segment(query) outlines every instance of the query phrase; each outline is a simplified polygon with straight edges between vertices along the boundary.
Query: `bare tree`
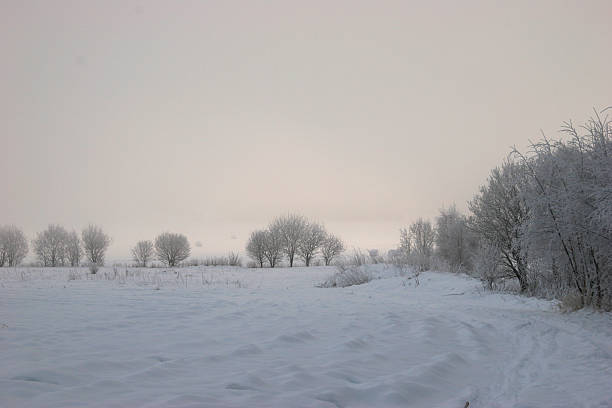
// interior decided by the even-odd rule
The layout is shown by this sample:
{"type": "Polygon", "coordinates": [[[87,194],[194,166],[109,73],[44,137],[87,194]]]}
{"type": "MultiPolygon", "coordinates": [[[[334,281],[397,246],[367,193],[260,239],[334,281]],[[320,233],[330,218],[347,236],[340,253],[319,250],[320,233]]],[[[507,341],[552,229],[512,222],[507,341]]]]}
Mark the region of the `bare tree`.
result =
{"type": "Polygon", "coordinates": [[[76,231],[73,231],[67,235],[66,242],[66,253],[67,259],[71,267],[76,267],[80,265],[83,252],[80,239],[76,231]]]}
{"type": "Polygon", "coordinates": [[[436,233],[435,240],[437,257],[446,262],[452,271],[460,271],[463,267],[471,268],[471,253],[476,249],[477,244],[475,237],[467,227],[467,218],[456,209],[455,204],[447,209],[441,209],[439,215],[436,219],[436,233]]]}
{"type": "Polygon", "coordinates": [[[410,255],[413,246],[410,234],[409,235],[408,229],[404,228],[400,228],[400,245],[398,249],[400,252],[400,256],[406,257],[410,255]]]}
{"type": "Polygon", "coordinates": [[[539,142],[531,144],[529,153],[524,155],[514,149],[513,156],[518,158],[525,172],[527,181],[520,191],[529,210],[529,216],[519,234],[518,239],[529,263],[527,277],[530,291],[538,295],[577,298],[577,306],[590,306],[612,311],[612,120],[596,112],[594,116],[578,129],[570,122],[563,124],[562,131],[568,140],[550,140],[545,137],[539,142]]]}
{"type": "Polygon", "coordinates": [[[67,247],[69,234],[62,226],[50,224],[46,230],[39,232],[33,242],[34,252],[44,266],[49,267],[63,266],[67,259],[67,247]]]}
{"type": "Polygon", "coordinates": [[[612,132],[612,120],[605,112],[612,109],[608,106],[577,129],[571,121],[564,123],[561,130],[564,136],[558,140],[551,140],[544,136],[541,140],[531,143],[528,153],[522,153],[515,148],[502,166],[493,170],[487,182],[470,203],[471,216],[468,220],[468,227],[480,239],[480,248],[475,253],[473,261],[475,270],[492,288],[498,279],[513,277],[517,279],[522,292],[539,296],[559,298],[570,307],[590,306],[598,309],[612,310],[612,132]]]}
{"type": "Polygon", "coordinates": [[[524,250],[522,235],[529,217],[529,209],[525,201],[522,191],[525,187],[525,175],[524,168],[515,163],[507,162],[500,168],[493,169],[486,185],[481,187],[479,192],[468,205],[473,215],[469,221],[469,228],[473,231],[492,248],[498,249],[505,269],[512,272],[519,281],[521,291],[526,291],[528,287],[527,274],[527,261],[524,250]]]}
{"type": "Polygon", "coordinates": [[[146,267],[148,262],[152,259],[154,254],[154,250],[153,243],[148,240],[142,240],[144,241],[139,241],[136,245],[132,250],[133,259],[138,265],[142,267],[146,267]]]}
{"type": "Polygon", "coordinates": [[[435,232],[430,221],[426,221],[422,219],[419,219],[409,227],[409,232],[413,248],[411,255],[414,259],[415,262],[421,271],[427,270],[430,266],[431,256],[433,253],[433,247],[435,236],[435,232]]]}
{"type": "Polygon", "coordinates": [[[3,267],[7,261],[6,243],[7,235],[7,228],[9,227],[4,226],[0,226],[0,267],[3,267]]]}
{"type": "Polygon", "coordinates": [[[301,238],[298,242],[297,248],[297,252],[304,262],[306,266],[309,266],[312,259],[316,255],[323,244],[327,236],[327,233],[325,229],[322,225],[315,223],[308,223],[305,227],[301,238]]]}
{"type": "Polygon", "coordinates": [[[269,229],[275,234],[277,234],[282,238],[283,251],[287,257],[290,267],[293,267],[294,258],[307,225],[306,219],[302,216],[295,214],[289,214],[289,215],[276,218],[272,223],[269,229]]]}
{"type": "Polygon", "coordinates": [[[345,249],[344,245],[341,239],[333,235],[327,235],[321,246],[321,253],[323,257],[326,266],[329,266],[335,257],[341,254],[345,249]]]}
{"type": "Polygon", "coordinates": [[[82,231],[82,238],[85,254],[89,264],[91,272],[95,274],[99,266],[103,266],[104,262],[105,252],[110,244],[111,240],[100,227],[91,224],[82,231]]]}
{"type": "Polygon", "coordinates": [[[155,252],[158,259],[170,267],[173,267],[189,257],[190,253],[190,245],[185,235],[166,232],[158,236],[155,241],[155,252]]]}
{"type": "Polygon", "coordinates": [[[266,231],[261,230],[257,230],[252,232],[246,246],[246,251],[249,257],[251,258],[259,264],[262,269],[264,262],[266,259],[266,231]]]}
{"type": "Polygon", "coordinates": [[[0,228],[0,267],[6,263],[10,266],[15,266],[19,265],[28,253],[28,243],[22,231],[18,228],[12,225],[0,228]]]}
{"type": "Polygon", "coordinates": [[[283,250],[284,246],[282,237],[277,230],[265,230],[265,247],[264,254],[271,268],[274,268],[278,262],[282,258],[283,250]]]}

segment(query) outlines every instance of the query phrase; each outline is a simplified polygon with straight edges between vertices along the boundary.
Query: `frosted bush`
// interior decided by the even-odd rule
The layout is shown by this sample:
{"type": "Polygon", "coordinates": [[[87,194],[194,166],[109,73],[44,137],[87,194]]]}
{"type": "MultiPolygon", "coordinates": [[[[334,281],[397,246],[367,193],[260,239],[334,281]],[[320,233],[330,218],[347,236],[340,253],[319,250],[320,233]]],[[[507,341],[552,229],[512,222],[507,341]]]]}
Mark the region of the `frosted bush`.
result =
{"type": "Polygon", "coordinates": [[[341,287],[345,287],[367,283],[373,279],[370,273],[362,268],[354,267],[344,268],[346,267],[338,267],[338,271],[325,281],[317,286],[322,288],[341,287]]]}
{"type": "Polygon", "coordinates": [[[573,312],[581,309],[584,307],[583,300],[582,296],[577,292],[571,292],[561,298],[561,302],[559,307],[562,312],[573,312]]]}

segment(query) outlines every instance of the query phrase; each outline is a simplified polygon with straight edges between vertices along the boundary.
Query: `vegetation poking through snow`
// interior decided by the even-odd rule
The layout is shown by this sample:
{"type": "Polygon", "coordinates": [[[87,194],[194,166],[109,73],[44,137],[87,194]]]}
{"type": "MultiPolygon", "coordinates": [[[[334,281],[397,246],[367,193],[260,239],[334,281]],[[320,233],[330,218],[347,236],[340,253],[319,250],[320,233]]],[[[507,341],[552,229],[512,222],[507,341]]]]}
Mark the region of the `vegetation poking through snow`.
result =
{"type": "Polygon", "coordinates": [[[337,266],[337,271],[328,278],[328,279],[316,286],[322,288],[345,287],[364,284],[370,282],[373,278],[371,273],[367,269],[356,266],[345,267],[341,266],[337,266]]]}

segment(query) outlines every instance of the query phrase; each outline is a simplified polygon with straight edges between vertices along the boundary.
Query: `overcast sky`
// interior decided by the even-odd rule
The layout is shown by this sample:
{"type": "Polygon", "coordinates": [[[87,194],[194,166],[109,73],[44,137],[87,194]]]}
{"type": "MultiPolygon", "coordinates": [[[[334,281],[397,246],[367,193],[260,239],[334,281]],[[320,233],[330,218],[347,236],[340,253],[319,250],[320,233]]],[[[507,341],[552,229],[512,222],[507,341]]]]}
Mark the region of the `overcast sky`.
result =
{"type": "Polygon", "coordinates": [[[202,242],[193,255],[214,254],[243,249],[248,233],[280,213],[297,212],[324,222],[352,247],[389,249],[398,242],[398,229],[420,216],[434,218],[440,207],[455,203],[461,210],[513,145],[523,147],[543,131],[554,137],[564,119],[586,120],[592,108],[612,105],[612,1],[421,1],[197,1],[0,1],[0,93],[1,187],[0,224],[17,224],[32,238],[50,222],[79,230],[89,222],[101,225],[113,238],[109,258],[126,258],[137,239],[151,239],[161,231],[184,232],[192,243],[202,242]]]}

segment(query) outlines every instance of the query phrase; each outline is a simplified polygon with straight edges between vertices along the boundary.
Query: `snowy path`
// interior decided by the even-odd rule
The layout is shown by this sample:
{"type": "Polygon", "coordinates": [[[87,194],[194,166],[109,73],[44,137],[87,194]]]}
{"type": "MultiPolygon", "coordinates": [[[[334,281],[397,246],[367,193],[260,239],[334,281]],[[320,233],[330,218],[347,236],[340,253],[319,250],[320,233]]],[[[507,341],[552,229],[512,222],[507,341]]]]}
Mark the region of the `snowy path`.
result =
{"type": "Polygon", "coordinates": [[[198,274],[186,288],[178,285],[154,290],[153,285],[119,284],[115,281],[1,280],[0,295],[0,407],[368,407],[463,407],[468,400],[471,407],[612,407],[612,319],[609,314],[583,312],[567,315],[555,312],[552,302],[481,292],[479,283],[466,277],[435,273],[422,274],[418,288],[401,276],[381,279],[353,288],[314,289],[313,283],[322,281],[332,271],[321,268],[268,271],[238,270],[224,275],[225,285],[196,286],[198,274]],[[239,279],[242,288],[229,285],[239,279]]]}

